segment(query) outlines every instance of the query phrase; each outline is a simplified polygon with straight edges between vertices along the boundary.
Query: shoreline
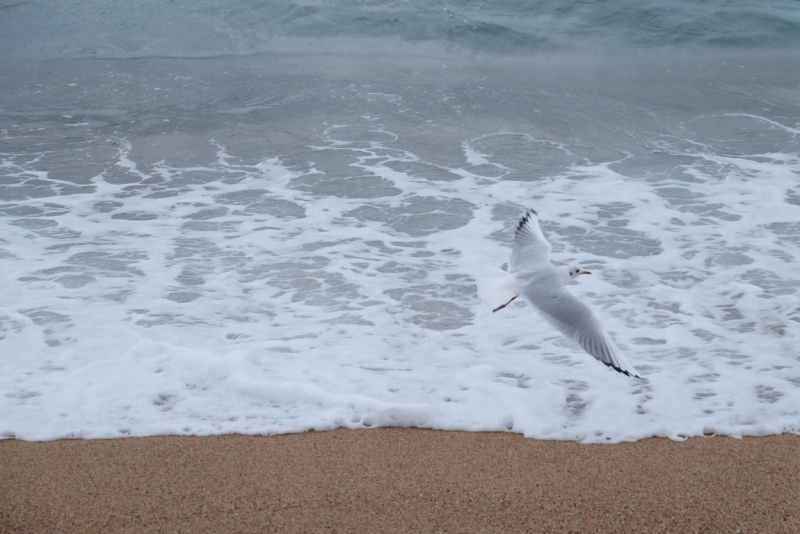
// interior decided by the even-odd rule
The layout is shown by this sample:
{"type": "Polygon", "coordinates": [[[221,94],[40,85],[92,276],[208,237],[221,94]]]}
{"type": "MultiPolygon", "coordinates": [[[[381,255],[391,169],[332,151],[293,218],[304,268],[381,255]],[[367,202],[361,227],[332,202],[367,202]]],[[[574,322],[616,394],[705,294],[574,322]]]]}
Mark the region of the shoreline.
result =
{"type": "Polygon", "coordinates": [[[792,434],[749,438],[693,438],[681,443],[658,437],[619,445],[529,440],[518,434],[453,432],[405,428],[381,428],[264,436],[157,437],[38,442],[0,441],[0,473],[5,491],[0,501],[0,532],[111,532],[186,531],[263,532],[356,531],[361,532],[590,531],[637,532],[646,531],[800,531],[800,436],[792,434]]]}

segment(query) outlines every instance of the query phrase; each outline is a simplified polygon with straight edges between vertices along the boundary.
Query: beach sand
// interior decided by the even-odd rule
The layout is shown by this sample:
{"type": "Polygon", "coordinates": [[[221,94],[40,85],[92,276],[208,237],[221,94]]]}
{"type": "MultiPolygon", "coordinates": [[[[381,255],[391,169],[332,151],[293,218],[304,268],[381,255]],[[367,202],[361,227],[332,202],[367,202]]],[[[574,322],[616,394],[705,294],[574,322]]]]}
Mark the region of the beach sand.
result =
{"type": "Polygon", "coordinates": [[[452,432],[393,428],[354,431],[342,430],[266,437],[262,436],[163,437],[34,442],[0,441],[0,532],[637,532],[800,532],[800,436],[792,435],[739,439],[698,437],[681,443],[659,438],[607,446],[527,439],[517,434],[452,432]]]}

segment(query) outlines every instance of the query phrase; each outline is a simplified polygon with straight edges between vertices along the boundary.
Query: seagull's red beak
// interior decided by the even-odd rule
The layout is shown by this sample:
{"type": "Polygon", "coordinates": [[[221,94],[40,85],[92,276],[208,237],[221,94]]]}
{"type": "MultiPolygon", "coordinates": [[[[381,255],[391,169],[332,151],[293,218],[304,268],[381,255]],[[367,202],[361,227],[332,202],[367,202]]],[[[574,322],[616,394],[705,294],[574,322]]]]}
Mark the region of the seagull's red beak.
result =
{"type": "Polygon", "coordinates": [[[591,272],[586,270],[582,270],[579,274],[592,274],[591,272]]]}

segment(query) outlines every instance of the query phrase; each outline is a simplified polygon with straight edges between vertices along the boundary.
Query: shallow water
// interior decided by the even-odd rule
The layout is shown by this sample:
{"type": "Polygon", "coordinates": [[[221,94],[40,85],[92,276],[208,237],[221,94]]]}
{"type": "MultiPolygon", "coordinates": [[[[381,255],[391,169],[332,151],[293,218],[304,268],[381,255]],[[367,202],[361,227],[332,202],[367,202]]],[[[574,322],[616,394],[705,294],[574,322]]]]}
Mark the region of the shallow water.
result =
{"type": "Polygon", "coordinates": [[[773,53],[605,59],[578,57],[464,59],[457,52],[444,57],[270,54],[225,59],[105,58],[100,48],[32,48],[22,39],[0,69],[0,434],[25,439],[173,434],[268,433],[394,425],[447,429],[512,431],[539,438],[611,442],[656,436],[745,435],[800,432],[800,359],[798,355],[800,208],[800,78],[795,57],[773,53]],[[537,209],[557,262],[580,265],[594,272],[569,287],[596,312],[644,381],[610,371],[547,325],[522,301],[494,315],[476,296],[475,280],[504,274],[515,223],[529,206],[537,209]]]}

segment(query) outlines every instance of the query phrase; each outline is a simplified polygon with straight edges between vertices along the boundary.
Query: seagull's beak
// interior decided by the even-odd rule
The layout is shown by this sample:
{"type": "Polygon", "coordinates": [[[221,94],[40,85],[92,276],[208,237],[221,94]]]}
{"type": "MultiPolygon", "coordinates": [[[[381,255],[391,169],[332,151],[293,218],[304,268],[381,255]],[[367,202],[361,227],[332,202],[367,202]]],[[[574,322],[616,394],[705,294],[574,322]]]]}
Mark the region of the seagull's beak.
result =
{"type": "Polygon", "coordinates": [[[579,273],[582,274],[592,274],[591,272],[586,270],[583,270],[579,273]]]}

